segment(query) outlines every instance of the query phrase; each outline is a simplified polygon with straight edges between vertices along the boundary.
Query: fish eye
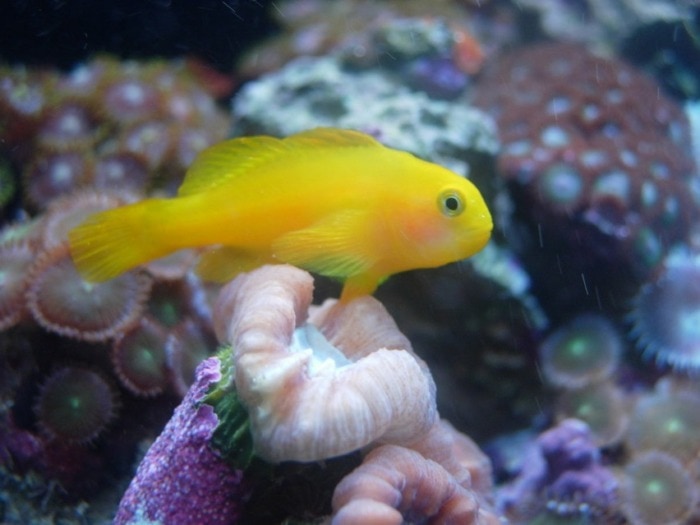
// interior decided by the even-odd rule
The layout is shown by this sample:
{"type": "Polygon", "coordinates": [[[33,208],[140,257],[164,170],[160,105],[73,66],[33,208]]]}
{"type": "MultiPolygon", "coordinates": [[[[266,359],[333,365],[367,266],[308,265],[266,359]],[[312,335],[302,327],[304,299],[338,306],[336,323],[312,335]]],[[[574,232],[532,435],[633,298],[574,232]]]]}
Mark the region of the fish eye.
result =
{"type": "Polygon", "coordinates": [[[453,217],[461,214],[464,210],[464,199],[461,193],[455,190],[449,189],[451,190],[446,190],[441,193],[438,199],[438,204],[442,214],[449,217],[453,217]]]}

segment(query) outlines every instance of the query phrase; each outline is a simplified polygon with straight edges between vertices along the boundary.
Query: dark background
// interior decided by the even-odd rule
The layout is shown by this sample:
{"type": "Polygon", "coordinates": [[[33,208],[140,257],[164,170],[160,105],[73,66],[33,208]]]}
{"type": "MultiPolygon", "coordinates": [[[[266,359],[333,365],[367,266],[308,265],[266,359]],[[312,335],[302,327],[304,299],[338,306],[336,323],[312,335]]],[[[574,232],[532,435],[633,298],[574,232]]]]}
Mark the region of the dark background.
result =
{"type": "Polygon", "coordinates": [[[95,53],[106,52],[126,58],[195,55],[222,71],[231,71],[235,57],[252,43],[273,32],[273,25],[266,14],[269,0],[0,0],[0,60],[11,63],[44,64],[67,68],[95,53]]]}

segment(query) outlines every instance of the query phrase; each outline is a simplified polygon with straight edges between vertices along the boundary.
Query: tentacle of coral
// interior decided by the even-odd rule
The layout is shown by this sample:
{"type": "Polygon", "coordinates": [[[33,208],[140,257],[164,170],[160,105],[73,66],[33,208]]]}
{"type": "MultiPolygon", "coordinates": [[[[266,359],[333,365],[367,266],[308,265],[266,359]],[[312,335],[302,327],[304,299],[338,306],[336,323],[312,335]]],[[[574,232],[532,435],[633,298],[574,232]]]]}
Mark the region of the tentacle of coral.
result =
{"type": "Polygon", "coordinates": [[[250,337],[257,336],[264,337],[264,332],[257,335],[249,325],[259,325],[256,329],[265,326],[278,329],[281,333],[279,339],[291,334],[296,324],[302,324],[306,319],[306,312],[311,302],[313,286],[313,280],[309,273],[301,271],[293,271],[291,267],[284,266],[274,267],[262,267],[260,272],[242,275],[222,289],[215,307],[214,318],[215,331],[219,341],[234,343],[240,333],[250,337]],[[246,308],[257,313],[253,316],[246,316],[241,314],[246,308]]]}
{"type": "Polygon", "coordinates": [[[35,320],[46,329],[64,336],[92,342],[104,341],[118,336],[138,322],[151,287],[151,279],[147,274],[137,271],[126,273],[108,282],[95,284],[86,283],[78,273],[70,257],[68,245],[64,243],[42,254],[31,267],[29,276],[30,284],[27,294],[27,305],[35,320]]]}
{"type": "Polygon", "coordinates": [[[75,366],[67,366],[52,372],[41,386],[34,409],[40,430],[51,439],[63,443],[88,443],[97,437],[115,417],[119,406],[118,392],[102,374],[86,368],[75,366]]]}
{"type": "MultiPolygon", "coordinates": [[[[425,366],[415,358],[410,348],[380,303],[371,298],[363,298],[344,305],[329,306],[320,328],[305,323],[312,295],[312,279],[307,273],[290,266],[267,266],[236,279],[222,290],[215,311],[215,327],[219,339],[230,343],[234,350],[235,384],[241,399],[249,409],[256,451],[261,457],[274,462],[287,460],[312,461],[348,453],[376,441],[400,444],[415,440],[428,431],[436,419],[435,386],[425,366]],[[345,355],[321,334],[327,327],[331,336],[340,333],[333,323],[342,323],[347,334],[365,334],[360,339],[372,343],[373,353],[355,344],[344,345],[345,355]],[[382,341],[394,346],[398,340],[406,343],[406,349],[388,350],[382,341]]],[[[341,339],[350,344],[350,336],[341,339]]]]}
{"type": "Polygon", "coordinates": [[[65,242],[68,238],[67,233],[74,227],[84,221],[86,217],[93,213],[122,205],[137,200],[138,196],[129,192],[115,190],[107,191],[103,190],[99,191],[89,188],[79,190],[55,199],[47,206],[47,211],[42,222],[42,236],[44,248],[53,248],[65,242]]]}
{"type": "Polygon", "coordinates": [[[440,465],[423,457],[416,451],[393,445],[384,445],[375,449],[367,455],[363,464],[341,481],[334,494],[332,504],[334,515],[331,525],[351,525],[363,523],[400,525],[404,520],[422,522],[426,520],[435,524],[460,524],[465,525],[481,523],[478,499],[472,492],[462,486],[440,465]]]}
{"type": "Polygon", "coordinates": [[[0,244],[0,331],[10,328],[27,316],[27,310],[24,301],[24,295],[30,283],[27,270],[35,257],[35,251],[29,242],[21,241],[0,244]]]}
{"type": "Polygon", "coordinates": [[[493,488],[491,463],[489,459],[469,437],[459,432],[446,420],[440,419],[422,439],[410,445],[411,449],[415,450],[426,458],[438,463],[455,478],[458,483],[466,488],[473,488],[483,495],[490,495],[493,488]]]}

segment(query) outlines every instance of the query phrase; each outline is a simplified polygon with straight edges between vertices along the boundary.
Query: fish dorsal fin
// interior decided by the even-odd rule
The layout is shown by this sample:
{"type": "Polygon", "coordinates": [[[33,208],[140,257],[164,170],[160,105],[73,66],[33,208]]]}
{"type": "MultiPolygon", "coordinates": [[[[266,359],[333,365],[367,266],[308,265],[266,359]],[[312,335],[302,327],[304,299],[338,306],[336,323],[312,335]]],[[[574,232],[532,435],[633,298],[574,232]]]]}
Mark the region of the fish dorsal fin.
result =
{"type": "Polygon", "coordinates": [[[217,144],[201,152],[187,171],[184,181],[178,191],[178,196],[184,196],[196,194],[222,186],[257,166],[266,162],[280,154],[284,150],[281,139],[265,136],[256,136],[231,139],[217,144]]]}
{"type": "Polygon", "coordinates": [[[222,186],[253,169],[282,156],[307,150],[312,153],[323,148],[337,147],[382,146],[379,142],[370,136],[356,131],[332,128],[317,128],[295,134],[283,139],[267,136],[258,136],[235,138],[217,144],[201,152],[188,170],[183,183],[177,192],[180,197],[203,192],[222,186]]]}
{"type": "Polygon", "coordinates": [[[309,148],[338,147],[356,147],[360,146],[369,147],[383,146],[376,139],[362,132],[346,129],[320,127],[300,132],[283,139],[283,142],[293,148],[309,148]]]}

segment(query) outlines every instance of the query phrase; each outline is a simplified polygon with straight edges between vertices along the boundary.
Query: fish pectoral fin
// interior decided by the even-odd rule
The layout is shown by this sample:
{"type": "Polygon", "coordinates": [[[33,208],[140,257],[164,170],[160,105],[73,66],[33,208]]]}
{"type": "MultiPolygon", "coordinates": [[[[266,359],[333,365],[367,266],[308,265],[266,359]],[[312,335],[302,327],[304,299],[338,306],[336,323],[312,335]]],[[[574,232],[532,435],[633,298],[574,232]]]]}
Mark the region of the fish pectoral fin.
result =
{"type": "Polygon", "coordinates": [[[249,252],[234,247],[226,246],[218,246],[208,250],[201,255],[195,270],[198,275],[204,280],[223,283],[229,281],[240,273],[252,270],[267,263],[272,262],[270,257],[263,254],[249,252]]]}
{"type": "Polygon", "coordinates": [[[274,257],[280,262],[285,262],[325,276],[342,279],[355,275],[366,273],[376,264],[378,257],[376,250],[372,245],[372,238],[369,234],[371,223],[371,214],[363,210],[345,210],[333,214],[309,227],[287,233],[275,241],[272,246],[274,257]]]}

